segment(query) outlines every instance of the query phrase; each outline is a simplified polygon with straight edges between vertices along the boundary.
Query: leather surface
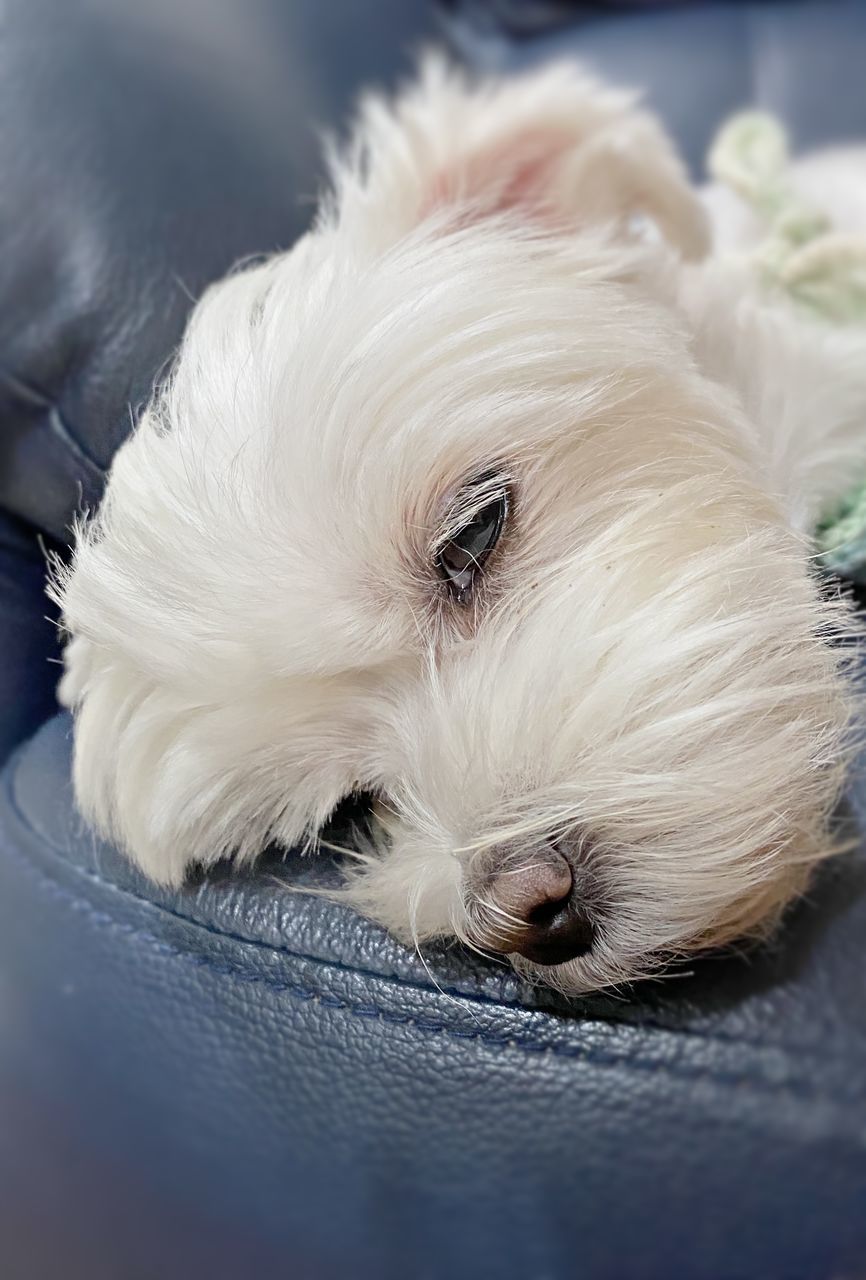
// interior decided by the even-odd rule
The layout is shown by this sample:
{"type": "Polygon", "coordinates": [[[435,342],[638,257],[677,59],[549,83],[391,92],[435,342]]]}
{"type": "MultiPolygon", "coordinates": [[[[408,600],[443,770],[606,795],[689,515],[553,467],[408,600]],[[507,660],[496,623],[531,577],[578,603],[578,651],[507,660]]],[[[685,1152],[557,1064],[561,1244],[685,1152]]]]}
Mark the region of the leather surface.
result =
{"type": "MultiPolygon", "coordinates": [[[[248,1275],[386,1280],[732,1277],[797,1280],[857,1276],[866,1270],[866,847],[826,870],[772,948],[708,959],[661,984],[573,1004],[522,987],[507,970],[447,947],[416,957],[336,904],[295,890],[333,881],[333,863],[272,855],[246,875],[218,873],[175,894],[155,893],[113,849],[95,840],[74,813],[69,786],[69,720],[59,716],[19,749],[0,776],[0,1274],[13,1280],[229,1280],[248,1275]]],[[[359,83],[395,76],[413,42],[438,30],[431,6],[406,0],[189,0],[133,5],[114,0],[0,0],[0,120],[0,220],[0,508],[0,717],[6,745],[24,739],[49,710],[36,532],[62,540],[75,507],[98,496],[104,467],[177,339],[193,296],[239,257],[288,244],[305,225],[318,172],[311,119],[337,123],[359,83]]],[[[482,3],[450,6],[449,37],[478,66],[508,66],[571,51],[646,90],[697,160],[719,114],[752,96],[784,112],[804,143],[866,133],[866,7],[848,0],[690,5],[643,13],[594,9],[521,37],[482,3]]],[[[866,821],[866,779],[854,776],[846,817],[856,837],[866,821]]]]}
{"type": "MultiPolygon", "coordinates": [[[[0,965],[5,1031],[0,1043],[0,1075],[7,1109],[0,1146],[0,1240],[22,1252],[21,1276],[55,1275],[57,1239],[66,1239],[64,1280],[152,1275],[157,1256],[161,1276],[236,1276],[245,1256],[272,1274],[320,1277],[807,1277],[856,1275],[866,1253],[866,984],[862,960],[866,918],[866,861],[861,853],[831,867],[771,951],[704,961],[690,976],[649,987],[627,1000],[593,1000],[555,1011],[491,965],[453,953],[414,958],[336,905],[297,896],[285,886],[299,871],[296,859],[154,897],[114,852],[77,827],[68,791],[69,723],[59,717],[17,755],[5,772],[0,807],[0,965]],[[52,1214],[53,1238],[26,1223],[36,1201],[52,1214]],[[90,1242],[69,1250],[70,1225],[90,1242]]],[[[850,821],[861,829],[866,788],[860,784],[850,821]]],[[[299,870],[308,885],[329,872],[327,862],[299,870]]]]}
{"type": "Polygon", "coordinates": [[[16,744],[31,735],[56,709],[54,690],[59,673],[59,649],[55,627],[49,622],[50,606],[44,593],[46,541],[39,542],[33,530],[0,509],[0,763],[16,744]]]}
{"type": "Polygon", "coordinates": [[[321,176],[318,131],[340,126],[361,85],[406,73],[414,46],[437,29],[426,0],[377,0],[372,12],[347,0],[244,0],[0,0],[0,175],[0,493],[0,504],[63,541],[74,510],[99,499],[102,473],[179,339],[193,298],[243,258],[288,247],[307,226],[321,176]]]}

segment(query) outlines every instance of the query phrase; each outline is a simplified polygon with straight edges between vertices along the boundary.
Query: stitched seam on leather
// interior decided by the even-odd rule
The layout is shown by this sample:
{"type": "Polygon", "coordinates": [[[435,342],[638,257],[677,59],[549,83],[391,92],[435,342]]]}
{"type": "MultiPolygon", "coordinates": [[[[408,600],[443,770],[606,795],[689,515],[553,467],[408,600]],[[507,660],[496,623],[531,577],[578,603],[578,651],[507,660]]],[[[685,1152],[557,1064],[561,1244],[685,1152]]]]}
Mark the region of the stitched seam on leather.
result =
{"type": "MultiPolygon", "coordinates": [[[[108,880],[89,868],[69,861],[63,849],[50,841],[31,824],[15,797],[13,787],[7,789],[11,809],[25,828],[68,867],[73,874],[90,881],[100,889],[158,912],[188,926],[225,941],[237,943],[347,973],[395,983],[408,989],[423,992],[436,989],[430,985],[405,978],[393,969],[383,970],[367,969],[331,957],[304,951],[278,942],[249,936],[222,928],[205,920],[201,920],[108,880]]],[[[486,993],[480,983],[472,984],[467,982],[465,987],[439,984],[438,990],[444,995],[474,1000],[495,1007],[532,1011],[556,1018],[556,1011],[523,1005],[519,1002],[492,997],[486,993]]],[[[607,1025],[607,1020],[596,1017],[584,1020],[607,1025]]],[[[627,1026],[632,1024],[610,1020],[610,1025],[627,1026]]],[[[290,885],[284,885],[290,892],[301,894],[300,890],[292,890],[290,885]]],[[[660,1025],[660,1030],[671,1030],[660,1025]]]]}
{"type": "Polygon", "coordinates": [[[485,1031],[458,1028],[442,1021],[400,1014],[375,1003],[359,1003],[334,994],[322,988],[273,979],[266,975],[251,973],[234,964],[215,962],[209,957],[169,943],[147,930],[116,919],[55,881],[13,847],[12,856],[36,881],[41,882],[50,894],[95,923],[115,933],[147,942],[153,951],[248,985],[258,985],[303,1003],[314,1002],[323,1007],[354,1016],[406,1027],[429,1035],[443,1035],[452,1040],[483,1043],[499,1049],[512,1049],[525,1054],[548,1055],[579,1060],[602,1067],[624,1067],[650,1074],[662,1073],[672,1078],[738,1088],[761,1089],[776,1097],[782,1092],[798,1102],[811,1102],[822,1098],[808,1083],[793,1077],[782,1078],[774,1071],[769,1079],[764,1072],[758,1076],[689,1068],[663,1061],[652,1061],[632,1054],[612,1052],[591,1047],[551,1043],[546,1044],[512,1035],[498,1035],[485,1031]]]}
{"type": "MultiPolygon", "coordinates": [[[[50,840],[34,826],[18,801],[15,784],[18,769],[26,744],[8,760],[5,772],[7,777],[6,791],[12,810],[25,829],[49,849],[75,874],[89,880],[103,890],[160,912],[178,921],[228,941],[237,942],[315,964],[325,965],[344,972],[391,981],[412,990],[427,991],[434,988],[424,983],[407,979],[393,969],[383,970],[367,969],[345,963],[334,957],[322,956],[289,947],[278,942],[249,937],[200,920],[106,879],[93,870],[69,861],[65,850],[50,840]]],[[[550,1017],[564,1017],[560,1012],[536,1006],[526,1006],[519,1001],[489,996],[478,979],[462,987],[452,984],[437,987],[442,994],[468,999],[475,999],[490,1006],[538,1012],[550,1017]]],[[[588,1016],[583,1020],[601,1025],[630,1026],[629,1022],[588,1016]]],[[[671,1033],[672,1029],[660,1024],[658,1029],[671,1033]]],[[[302,892],[292,890],[290,885],[284,885],[291,892],[302,892]]]]}
{"type": "MultiPolygon", "coordinates": [[[[93,870],[69,862],[63,850],[35,829],[18,802],[14,785],[8,785],[7,791],[12,809],[24,827],[68,866],[73,873],[90,881],[101,889],[123,899],[127,899],[168,916],[172,919],[226,941],[239,943],[342,972],[394,983],[409,990],[423,992],[434,990],[432,986],[408,980],[392,970],[386,972],[349,965],[336,959],[293,949],[277,942],[266,941],[223,929],[185,914],[106,879],[93,870]]],[[[779,1046],[723,1034],[707,1033],[688,1028],[671,1027],[650,1019],[638,1022],[588,1015],[581,1018],[582,1024],[638,1030],[650,1028],[667,1035],[687,1037],[708,1044],[721,1043],[761,1051],[776,1049],[786,1052],[793,1048],[798,1052],[812,1053],[810,1046],[779,1046]]],[[[478,983],[475,987],[439,986],[439,991],[446,996],[474,1000],[492,1008],[500,1007],[521,1012],[537,1013],[555,1020],[565,1018],[559,1011],[492,997],[478,983]]],[[[48,875],[43,875],[48,884],[54,883],[48,875]]]]}
{"type": "MultiPolygon", "coordinates": [[[[249,946],[348,974],[389,982],[409,990],[424,992],[436,989],[425,984],[409,981],[392,970],[387,972],[365,969],[333,959],[291,949],[286,946],[228,931],[186,915],[106,879],[90,869],[69,862],[63,850],[35,829],[18,801],[14,782],[23,752],[22,747],[7,763],[7,794],[12,810],[25,828],[55,854],[75,874],[86,878],[105,891],[166,915],[181,923],[227,941],[249,946]]],[[[649,1019],[638,1022],[587,1015],[581,1018],[582,1024],[637,1031],[649,1028],[666,1035],[688,1038],[708,1045],[719,1044],[745,1048],[758,1052],[774,1051],[815,1057],[813,1046],[798,1044],[773,1044],[715,1032],[705,1032],[685,1027],[674,1027],[649,1019]]],[[[437,988],[442,995],[476,1001],[486,1006],[536,1014],[561,1022],[566,1017],[556,1010],[490,997],[479,985],[474,991],[452,986],[437,988]]],[[[88,905],[68,890],[64,890],[46,873],[34,866],[13,847],[13,856],[24,864],[50,887],[66,893],[72,902],[88,905]]]]}

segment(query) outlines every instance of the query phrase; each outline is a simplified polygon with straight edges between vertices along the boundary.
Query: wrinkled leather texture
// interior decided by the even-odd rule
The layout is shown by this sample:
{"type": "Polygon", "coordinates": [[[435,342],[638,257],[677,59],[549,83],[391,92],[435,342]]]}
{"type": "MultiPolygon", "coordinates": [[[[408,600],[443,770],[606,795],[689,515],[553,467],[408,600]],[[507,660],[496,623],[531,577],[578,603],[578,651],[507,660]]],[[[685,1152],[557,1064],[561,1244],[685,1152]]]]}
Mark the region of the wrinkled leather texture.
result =
{"type": "Polygon", "coordinates": [[[312,201],[322,181],[318,132],[341,125],[361,85],[407,72],[412,44],[433,34],[434,22],[424,0],[377,0],[375,20],[351,2],[195,0],[4,0],[0,7],[0,100],[6,125],[0,133],[0,380],[0,504],[63,541],[74,510],[99,499],[103,472],[179,339],[193,298],[243,258],[288,247],[309,224],[312,201]]]}
{"type": "MultiPolygon", "coordinates": [[[[3,1008],[0,1080],[16,1091],[0,1144],[0,1240],[22,1251],[14,1276],[53,1275],[58,1238],[66,1241],[64,1280],[109,1277],[267,1274],[320,1277],[811,1277],[856,1275],[866,1247],[866,977],[866,861],[861,853],[830,867],[771,951],[703,961],[693,972],[622,999],[600,998],[565,1006],[521,987],[499,967],[452,951],[416,958],[338,905],[296,894],[288,884],[318,885],[329,865],[273,856],[254,873],[219,876],[176,893],[155,894],[122,859],[76,824],[68,788],[69,726],[62,717],[49,724],[6,770],[0,804],[3,1008]],[[44,1271],[28,1271],[27,1258],[45,1259],[44,1271]],[[49,798],[45,779],[64,780],[49,798]]],[[[854,797],[853,830],[865,822],[866,785],[854,797]]]]}
{"type": "Polygon", "coordinates": [[[0,1274],[13,1280],[229,1280],[248,1275],[389,1280],[731,1277],[795,1280],[857,1276],[866,1270],[866,898],[866,779],[856,770],[845,815],[859,851],[827,868],[772,947],[705,959],[688,971],[631,992],[574,1003],[522,987],[507,969],[450,947],[413,955],[336,903],[297,891],[335,883],[333,861],[272,853],[251,873],[218,872],[175,893],[157,892],[76,817],[70,791],[70,722],[60,715],[27,740],[51,707],[35,533],[62,544],[74,509],[99,495],[104,468],[180,334],[191,298],[239,257],[288,244],[305,227],[319,171],[310,118],[335,125],[361,82],[395,77],[412,43],[441,31],[475,65],[505,67],[576,51],[615,77],[642,83],[696,162],[719,114],[752,96],[785,112],[802,142],[866,134],[866,8],[847,0],[690,5],[644,13],[591,7],[519,36],[491,6],[451,4],[444,25],[423,1],[161,0],[134,6],[113,0],[0,0],[0,120],[0,212],[0,692],[3,744],[22,743],[0,776],[0,1274]]]}

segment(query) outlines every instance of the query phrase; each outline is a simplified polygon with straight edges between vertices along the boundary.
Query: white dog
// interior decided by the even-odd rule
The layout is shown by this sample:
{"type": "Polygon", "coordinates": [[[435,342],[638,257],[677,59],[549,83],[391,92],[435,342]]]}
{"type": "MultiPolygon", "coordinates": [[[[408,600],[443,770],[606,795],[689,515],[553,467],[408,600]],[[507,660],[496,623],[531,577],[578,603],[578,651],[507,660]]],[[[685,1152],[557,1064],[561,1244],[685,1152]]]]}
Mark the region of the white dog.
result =
{"type": "MultiPolygon", "coordinates": [[[[821,510],[866,467],[866,338],[807,318],[791,303],[767,297],[751,268],[711,254],[708,218],[661,127],[621,95],[565,67],[475,87],[434,59],[395,104],[368,99],[313,230],[292,249],[210,288],[195,310],[173,374],[115,459],[101,512],[79,531],[74,563],[55,583],[69,637],[61,696],[76,712],[75,786],[82,811],[158,882],[179,883],[190,865],[253,857],[269,842],[312,844],[339,800],[357,789],[376,795],[382,839],[360,856],[344,890],[350,902],[407,941],[449,936],[510,956],[523,973],[575,993],[645,975],[667,958],[766,928],[834,846],[830,822],[850,745],[853,701],[847,604],[818,590],[809,535],[821,510]]],[[[853,173],[842,198],[866,222],[866,180],[853,173]]]]}

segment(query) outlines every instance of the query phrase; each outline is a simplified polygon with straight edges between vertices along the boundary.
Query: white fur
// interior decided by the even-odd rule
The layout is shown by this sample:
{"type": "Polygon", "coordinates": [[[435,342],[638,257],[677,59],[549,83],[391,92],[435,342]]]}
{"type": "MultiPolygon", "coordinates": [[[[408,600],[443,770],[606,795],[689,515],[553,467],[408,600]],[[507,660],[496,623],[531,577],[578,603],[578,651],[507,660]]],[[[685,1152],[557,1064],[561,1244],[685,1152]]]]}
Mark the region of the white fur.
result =
{"type": "Polygon", "coordinates": [[[195,310],[174,372],[116,458],[102,510],[80,530],[73,564],[55,586],[70,637],[61,696],[76,713],[75,785],[82,811],[156,880],[177,884],[191,864],[254,857],[268,841],[312,841],[342,795],[362,787],[379,795],[383,838],[347,883],[349,901],[408,940],[454,935],[485,945],[484,865],[499,851],[564,833],[580,840],[605,907],[596,944],[586,956],[549,970],[518,962],[527,973],[575,992],[641,975],[669,956],[751,932],[773,921],[833,845],[828,824],[842,779],[854,699],[844,648],[832,642],[851,623],[843,603],[822,600],[810,570],[808,532],[820,506],[866,464],[864,337],[821,328],[762,296],[748,269],[717,257],[689,266],[708,245],[705,215],[661,129],[630,101],[565,68],[474,87],[431,60],[416,85],[393,105],[369,99],[316,226],[294,249],[210,288],[195,310]],[[514,490],[513,514],[472,606],[455,605],[433,569],[433,547],[466,480],[498,467],[514,490]],[[658,226],[657,244],[632,237],[638,214],[658,226]]]}

